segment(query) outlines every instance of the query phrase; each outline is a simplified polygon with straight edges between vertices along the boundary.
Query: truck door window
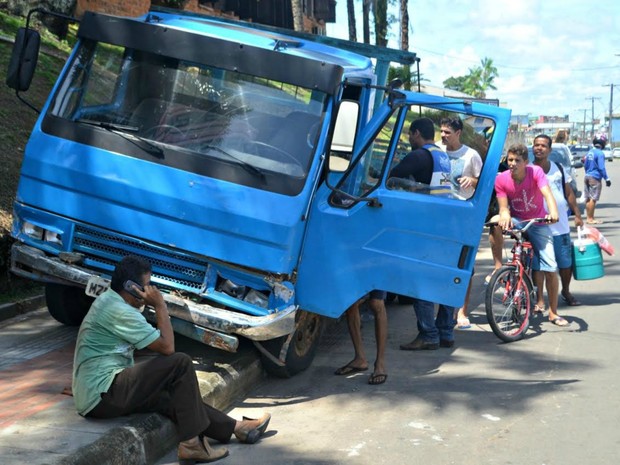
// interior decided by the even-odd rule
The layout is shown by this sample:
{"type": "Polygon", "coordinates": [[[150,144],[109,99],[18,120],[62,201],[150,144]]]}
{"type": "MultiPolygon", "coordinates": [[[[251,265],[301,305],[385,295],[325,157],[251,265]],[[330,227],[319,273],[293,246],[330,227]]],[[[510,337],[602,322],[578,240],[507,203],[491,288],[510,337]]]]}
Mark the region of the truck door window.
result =
{"type": "MultiPolygon", "coordinates": [[[[441,132],[441,121],[445,118],[458,118],[464,126],[460,132],[460,142],[476,151],[483,161],[485,157],[494,126],[493,120],[465,115],[454,112],[439,111],[434,109],[416,106],[409,108],[404,108],[392,114],[361,156],[357,158],[338,184],[337,189],[356,198],[362,198],[377,188],[383,178],[388,189],[405,191],[417,194],[431,194],[453,199],[466,200],[472,196],[476,187],[467,190],[462,187],[459,180],[463,174],[463,170],[474,170],[480,175],[481,163],[470,160],[475,156],[457,151],[450,159],[450,173],[443,176],[443,182],[435,186],[423,183],[415,179],[390,176],[390,172],[412,151],[409,135],[409,129],[412,121],[422,116],[430,118],[434,123],[435,128],[434,141],[438,149],[445,152],[447,148],[442,141],[441,132]]],[[[336,194],[331,198],[335,205],[346,207],[353,205],[355,201],[336,194]]],[[[465,175],[472,176],[467,171],[465,175]]]]}
{"type": "Polygon", "coordinates": [[[416,106],[412,108],[405,117],[405,121],[390,168],[390,172],[413,150],[409,141],[409,129],[412,121],[421,116],[429,118],[433,121],[435,129],[434,141],[437,148],[449,155],[450,167],[450,172],[442,175],[440,183],[428,184],[422,183],[419,179],[398,177],[388,175],[386,188],[425,194],[440,195],[447,198],[466,200],[472,197],[475,191],[475,185],[469,186],[471,182],[477,182],[487,150],[490,136],[493,131],[493,122],[488,119],[451,112],[420,108],[416,106]],[[448,150],[450,141],[442,139],[442,120],[447,129],[451,129],[445,120],[459,121],[463,128],[457,131],[451,130],[452,136],[452,151],[448,150]],[[454,146],[455,141],[460,148],[454,146]]]}
{"type": "MultiPolygon", "coordinates": [[[[354,160],[350,169],[343,177],[337,188],[339,190],[356,197],[363,197],[376,188],[380,183],[387,164],[389,151],[394,135],[399,133],[396,130],[401,113],[396,111],[390,117],[361,155],[354,160]]],[[[333,197],[335,204],[341,204],[342,197],[337,195],[333,197]]],[[[353,202],[344,202],[344,205],[349,206],[353,202]]]]}

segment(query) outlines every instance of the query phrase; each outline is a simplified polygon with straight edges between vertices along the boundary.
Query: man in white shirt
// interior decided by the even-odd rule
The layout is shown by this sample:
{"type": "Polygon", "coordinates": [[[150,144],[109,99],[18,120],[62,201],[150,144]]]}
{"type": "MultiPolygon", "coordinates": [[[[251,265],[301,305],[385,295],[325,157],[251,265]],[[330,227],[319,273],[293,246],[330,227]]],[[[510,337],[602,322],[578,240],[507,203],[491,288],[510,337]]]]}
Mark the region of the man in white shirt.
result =
{"type": "MultiPolygon", "coordinates": [[[[462,143],[460,139],[463,128],[463,121],[458,117],[447,117],[440,120],[441,136],[442,142],[446,148],[446,152],[450,159],[451,168],[450,177],[452,187],[452,191],[458,198],[467,199],[472,196],[476,188],[483,164],[480,154],[474,149],[462,143]]],[[[468,316],[468,306],[472,280],[470,280],[463,307],[458,310],[457,319],[457,328],[462,329],[468,329],[471,325],[468,316]]]]}
{"type": "MultiPolygon", "coordinates": [[[[546,174],[553,195],[557,203],[559,214],[559,222],[549,225],[553,238],[555,255],[560,275],[561,289],[560,295],[567,305],[572,306],[580,305],[579,301],[572,295],[569,288],[572,276],[572,247],[570,235],[570,227],[568,213],[570,206],[575,216],[574,222],[577,228],[584,225],[577,202],[570,184],[572,180],[568,172],[564,172],[561,166],[549,160],[549,155],[551,151],[552,141],[549,136],[542,134],[535,137],[533,143],[534,164],[540,166],[546,174]]],[[[542,313],[545,308],[543,292],[544,274],[534,270],[534,279],[538,292],[535,312],[542,313]]]]}

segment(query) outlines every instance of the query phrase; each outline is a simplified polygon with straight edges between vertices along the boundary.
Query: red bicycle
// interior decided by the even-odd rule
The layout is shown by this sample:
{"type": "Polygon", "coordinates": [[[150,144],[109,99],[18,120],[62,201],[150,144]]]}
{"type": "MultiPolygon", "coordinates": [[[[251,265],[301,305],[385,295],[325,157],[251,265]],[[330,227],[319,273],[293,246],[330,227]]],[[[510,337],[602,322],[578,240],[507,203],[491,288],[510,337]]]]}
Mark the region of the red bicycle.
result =
{"type": "MultiPolygon", "coordinates": [[[[546,218],[535,218],[518,223],[523,224],[527,223],[522,229],[515,228],[503,231],[503,235],[511,238],[515,241],[511,251],[512,257],[500,268],[493,273],[486,291],[485,307],[488,320],[494,334],[504,342],[513,342],[523,338],[527,330],[533,302],[536,298],[535,294],[536,290],[531,273],[532,269],[533,251],[532,244],[523,236],[534,223],[547,222],[546,218]]],[[[498,223],[487,223],[488,227],[498,223]]]]}

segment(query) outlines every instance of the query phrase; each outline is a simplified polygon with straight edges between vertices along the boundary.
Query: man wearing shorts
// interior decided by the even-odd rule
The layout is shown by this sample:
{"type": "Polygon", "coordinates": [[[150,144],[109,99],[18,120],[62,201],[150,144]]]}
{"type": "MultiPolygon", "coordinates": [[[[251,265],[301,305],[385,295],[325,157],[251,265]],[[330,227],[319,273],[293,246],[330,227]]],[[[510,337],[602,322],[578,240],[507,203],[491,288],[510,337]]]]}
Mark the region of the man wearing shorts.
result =
{"type": "Polygon", "coordinates": [[[602,179],[605,179],[607,187],[611,186],[611,181],[608,176],[605,167],[605,158],[602,149],[604,149],[606,144],[606,136],[601,134],[594,137],[593,142],[594,147],[590,150],[584,158],[584,167],[585,171],[584,186],[584,195],[586,202],[586,224],[600,224],[603,222],[594,218],[595,207],[600,197],[602,186],[602,179]]]}
{"type": "MultiPolygon", "coordinates": [[[[572,180],[569,173],[562,171],[562,167],[549,160],[552,141],[550,137],[544,134],[540,134],[534,138],[533,144],[534,164],[541,167],[545,173],[558,208],[559,214],[559,221],[549,226],[553,236],[555,255],[559,270],[561,285],[560,295],[566,303],[572,307],[581,304],[570,292],[570,284],[572,277],[572,247],[570,235],[570,227],[568,215],[569,205],[575,215],[575,227],[583,226],[583,220],[570,184],[572,180]]],[[[544,300],[542,292],[544,281],[544,274],[534,271],[534,281],[538,290],[537,303],[534,310],[540,312],[544,311],[544,300]]]]}
{"type": "MultiPolygon", "coordinates": [[[[528,151],[526,146],[522,144],[514,144],[507,150],[507,158],[508,170],[498,174],[495,181],[495,187],[499,208],[499,218],[498,225],[504,230],[519,226],[519,222],[537,218],[545,218],[552,223],[556,223],[559,218],[558,209],[544,172],[539,166],[528,165],[528,151]],[[549,212],[545,208],[545,201],[549,212]]],[[[549,321],[558,326],[566,326],[569,322],[557,314],[558,292],[557,264],[555,258],[553,238],[550,228],[547,224],[534,224],[528,230],[528,235],[534,251],[534,262],[539,264],[540,270],[545,276],[549,306],[549,321]]]]}

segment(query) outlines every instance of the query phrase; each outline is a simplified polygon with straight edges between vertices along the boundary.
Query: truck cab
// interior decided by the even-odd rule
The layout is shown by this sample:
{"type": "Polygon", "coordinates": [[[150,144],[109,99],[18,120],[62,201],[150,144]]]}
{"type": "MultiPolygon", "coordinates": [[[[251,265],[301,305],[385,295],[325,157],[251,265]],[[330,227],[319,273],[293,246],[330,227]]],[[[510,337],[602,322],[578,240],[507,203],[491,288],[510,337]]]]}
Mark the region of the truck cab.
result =
{"type": "MultiPolygon", "coordinates": [[[[125,254],[141,255],[153,264],[153,280],[164,293],[175,331],[223,350],[236,351],[241,337],[253,340],[269,373],[288,377],[306,368],[312,361],[325,318],[338,318],[351,304],[375,289],[457,306],[463,304],[510,117],[508,110],[472,102],[405,91],[382,83],[377,60],[353,51],[356,46],[338,46],[256,25],[156,9],[139,18],[122,18],[88,12],[80,21],[76,44],[33,129],[25,152],[15,204],[11,269],[16,274],[46,283],[47,306],[53,317],[66,324],[79,324],[96,296],[107,289],[114,266],[125,254]],[[406,134],[411,120],[424,115],[436,121],[447,114],[457,114],[466,122],[469,145],[478,146],[485,161],[476,192],[466,199],[455,191],[437,195],[412,183],[390,178],[391,168],[410,151],[406,134]]],[[[36,31],[26,28],[19,31],[6,82],[18,91],[26,91],[38,48],[36,31]]]]}

